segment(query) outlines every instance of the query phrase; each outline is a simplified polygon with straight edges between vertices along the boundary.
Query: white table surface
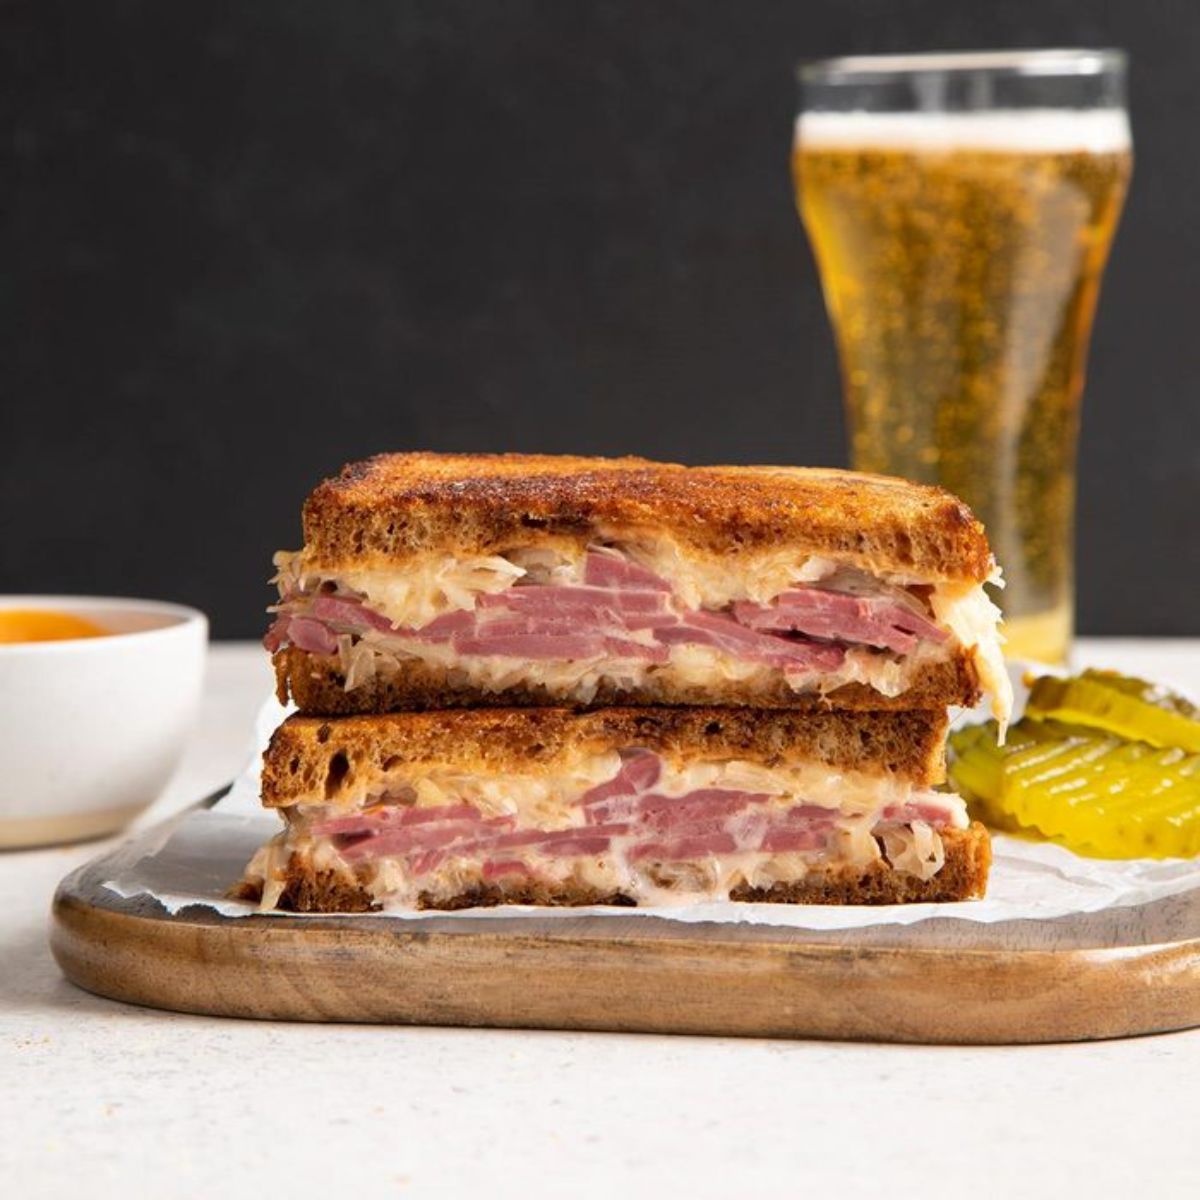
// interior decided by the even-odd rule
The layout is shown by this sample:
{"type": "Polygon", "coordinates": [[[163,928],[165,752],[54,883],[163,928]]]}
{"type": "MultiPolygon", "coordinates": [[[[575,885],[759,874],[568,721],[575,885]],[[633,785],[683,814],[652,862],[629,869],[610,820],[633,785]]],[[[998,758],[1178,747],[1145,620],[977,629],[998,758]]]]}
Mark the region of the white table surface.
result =
{"type": "MultiPolygon", "coordinates": [[[[1115,1042],[1037,1047],[950,1048],[628,1035],[258,1023],[188,1016],[127,1007],[80,992],[61,977],[46,947],[47,908],[57,880],[109,844],[0,854],[0,1196],[23,1200],[45,1197],[268,1197],[309,1195],[518,1196],[791,1197],[813,1190],[841,1200],[853,1197],[1192,1197],[1200,1195],[1200,1169],[1192,1141],[1200,1089],[1200,1031],[1115,1042]]],[[[254,645],[214,646],[201,721],[181,771],[142,823],[156,821],[225,783],[244,760],[252,717],[270,685],[265,655],[254,645]]],[[[1148,674],[1200,694],[1200,639],[1193,641],[1084,641],[1078,659],[1148,674]]]]}

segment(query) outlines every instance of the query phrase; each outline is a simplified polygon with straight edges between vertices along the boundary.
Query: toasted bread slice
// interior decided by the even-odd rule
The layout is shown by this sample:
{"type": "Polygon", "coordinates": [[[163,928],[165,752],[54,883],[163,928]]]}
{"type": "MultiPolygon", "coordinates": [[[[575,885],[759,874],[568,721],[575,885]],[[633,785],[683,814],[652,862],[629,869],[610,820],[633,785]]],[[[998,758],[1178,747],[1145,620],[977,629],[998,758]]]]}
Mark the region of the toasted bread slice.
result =
{"type": "Polygon", "coordinates": [[[284,830],[258,853],[238,894],[259,896],[263,903],[311,911],[357,911],[378,906],[454,908],[477,904],[650,904],[732,899],[838,903],[954,899],[979,893],[986,882],[987,838],[979,827],[970,831],[962,799],[934,787],[944,778],[945,711],[797,712],[697,707],[645,709],[485,709],[320,719],[293,716],[277,730],[264,757],[262,800],[282,813],[284,830]]]}
{"type": "Polygon", "coordinates": [[[568,764],[594,753],[638,747],[680,762],[728,758],[764,764],[810,761],[835,770],[894,776],[921,787],[938,785],[945,777],[944,743],[949,720],[944,710],[850,713],[834,710],[766,712],[743,708],[612,708],[583,712],[559,708],[502,709],[414,712],[324,720],[306,716],[291,716],[274,733],[263,761],[262,800],[267,808],[348,803],[408,767],[448,766],[464,774],[557,774],[568,764]]]}
{"type": "MultiPolygon", "coordinates": [[[[862,905],[963,901],[984,896],[992,857],[990,839],[985,828],[977,822],[966,829],[952,829],[940,833],[946,861],[939,872],[926,880],[897,869],[883,857],[864,867],[836,865],[808,873],[794,881],[777,883],[769,888],[740,887],[729,895],[734,901],[800,904],[862,905]]],[[[318,867],[310,853],[295,852],[287,859],[285,884],[275,906],[286,911],[325,913],[370,912],[380,907],[370,886],[370,868],[340,869],[318,867]]],[[[589,905],[636,906],[638,902],[627,894],[572,884],[552,884],[526,881],[469,885],[453,896],[424,894],[418,907],[445,910],[513,904],[560,907],[589,905]]],[[[233,890],[236,897],[257,903],[262,899],[262,880],[246,879],[233,890]]]]}
{"type": "Polygon", "coordinates": [[[304,507],[305,547],[276,556],[280,601],[265,643],[274,654],[280,696],[318,715],[481,704],[739,704],[782,707],[919,708],[975,704],[983,689],[996,693],[1001,718],[1008,686],[995,625],[999,615],[982,586],[995,568],[982,527],[961,502],[936,488],[837,470],[770,467],[686,467],[640,460],[508,455],[394,454],[351,465],[315,490],[304,507]]]}
{"type": "MultiPolygon", "coordinates": [[[[930,710],[951,706],[972,707],[980,700],[981,688],[974,650],[958,650],[950,659],[920,664],[907,689],[890,697],[861,682],[847,683],[826,693],[795,691],[778,670],[747,679],[715,679],[702,683],[677,676],[668,668],[653,671],[641,680],[623,684],[613,679],[602,680],[587,704],[656,706],[703,705],[741,706],[813,712],[833,708],[856,711],[930,710]]],[[[499,691],[482,685],[460,670],[411,659],[399,662],[394,670],[349,689],[338,659],[313,655],[289,646],[273,654],[278,697],[282,703],[292,702],[304,714],[330,716],[486,706],[551,706],[579,702],[577,694],[528,680],[508,683],[499,691]]]]}
{"type": "Polygon", "coordinates": [[[398,563],[425,553],[500,555],[514,547],[545,543],[581,549],[598,538],[621,539],[650,532],[670,537],[688,554],[724,558],[784,545],[800,554],[834,558],[870,571],[902,574],[929,581],[984,581],[994,566],[983,527],[963,502],[941,489],[896,479],[825,468],[750,466],[687,467],[632,458],[610,459],[562,456],[407,453],[380,455],[345,467],[340,475],[321,484],[306,501],[303,520],[307,559],[331,571],[369,561],[398,563]]]}

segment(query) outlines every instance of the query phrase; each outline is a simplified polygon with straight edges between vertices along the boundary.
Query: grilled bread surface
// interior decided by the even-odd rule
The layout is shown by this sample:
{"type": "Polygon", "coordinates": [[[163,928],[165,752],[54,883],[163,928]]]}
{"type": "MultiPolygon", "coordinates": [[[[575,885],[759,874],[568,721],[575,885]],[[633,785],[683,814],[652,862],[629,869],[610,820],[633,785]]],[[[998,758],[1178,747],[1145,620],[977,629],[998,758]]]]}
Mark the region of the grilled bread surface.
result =
{"type": "Polygon", "coordinates": [[[377,565],[424,553],[491,554],[542,543],[581,548],[601,537],[617,540],[655,534],[671,536],[686,553],[709,558],[782,546],[802,554],[835,557],[871,571],[905,574],[929,581],[983,581],[994,565],[983,528],[964,503],[941,489],[897,479],[822,468],[727,466],[688,467],[633,458],[612,459],[538,455],[447,455],[419,452],[381,455],[346,466],[339,475],[320,484],[304,504],[305,555],[310,563],[332,571],[367,561],[377,565]]]}

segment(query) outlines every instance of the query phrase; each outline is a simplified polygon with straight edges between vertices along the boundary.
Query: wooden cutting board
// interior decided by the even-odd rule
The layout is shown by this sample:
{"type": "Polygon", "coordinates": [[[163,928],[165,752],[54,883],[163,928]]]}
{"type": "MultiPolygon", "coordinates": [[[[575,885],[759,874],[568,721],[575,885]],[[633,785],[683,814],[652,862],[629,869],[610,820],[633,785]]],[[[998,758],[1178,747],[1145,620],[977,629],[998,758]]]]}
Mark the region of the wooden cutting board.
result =
{"type": "MultiPolygon", "coordinates": [[[[147,896],[124,899],[102,885],[115,869],[112,851],[66,877],[54,899],[51,944],[66,977],[91,992],[126,1002],[193,1013],[302,1021],[375,1022],[920,1042],[1018,1043],[1119,1037],[1200,1026],[1200,889],[1152,904],[1054,920],[983,924],[949,918],[860,930],[819,932],[767,927],[691,924],[629,916],[562,918],[445,916],[416,922],[382,917],[226,917],[199,906],[172,915],[147,896]]],[[[141,837],[148,850],[163,837],[153,829],[141,837]]]]}

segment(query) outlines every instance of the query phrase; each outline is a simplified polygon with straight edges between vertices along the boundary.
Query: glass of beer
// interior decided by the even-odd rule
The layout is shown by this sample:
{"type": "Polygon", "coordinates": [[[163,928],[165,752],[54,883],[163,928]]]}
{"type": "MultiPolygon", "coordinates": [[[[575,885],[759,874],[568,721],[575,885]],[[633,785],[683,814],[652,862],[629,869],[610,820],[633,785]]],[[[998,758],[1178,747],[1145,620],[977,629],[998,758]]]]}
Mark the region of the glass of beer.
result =
{"type": "Polygon", "coordinates": [[[1132,170],[1131,140],[1124,96],[1125,58],[1119,51],[1050,50],[838,59],[801,67],[802,102],[792,160],[798,205],[812,243],[840,355],[854,467],[939,484],[965,499],[984,522],[1007,584],[997,598],[1005,612],[1009,655],[1055,662],[1065,660],[1073,632],[1073,558],[1076,450],[1086,355],[1103,270],[1132,170]]]}

